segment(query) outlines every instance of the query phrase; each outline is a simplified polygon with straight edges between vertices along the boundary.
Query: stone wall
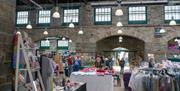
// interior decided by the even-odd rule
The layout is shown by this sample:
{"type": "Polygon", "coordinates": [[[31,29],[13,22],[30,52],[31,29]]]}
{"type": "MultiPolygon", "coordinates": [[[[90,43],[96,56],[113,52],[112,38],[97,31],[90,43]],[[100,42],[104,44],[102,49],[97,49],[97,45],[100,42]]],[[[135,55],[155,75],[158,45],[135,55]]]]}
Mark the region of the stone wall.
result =
{"type": "Polygon", "coordinates": [[[1,68],[0,77],[0,91],[11,91],[11,85],[7,85],[10,84],[11,84],[12,80],[12,73],[10,68],[10,64],[12,55],[12,49],[13,51],[12,44],[13,32],[15,29],[14,23],[15,19],[15,12],[16,4],[16,0],[0,0],[0,13],[1,11],[0,16],[0,70],[1,68]],[[8,84],[6,83],[9,82],[8,84]]]}
{"type": "MultiPolygon", "coordinates": [[[[79,46],[76,46],[77,50],[83,51],[86,52],[91,50],[95,51],[97,48],[97,42],[107,37],[121,35],[125,36],[129,36],[142,40],[144,43],[144,54],[146,58],[147,54],[148,53],[155,53],[159,51],[167,50],[167,42],[175,37],[180,36],[180,31],[180,27],[179,25],[175,26],[168,26],[170,25],[164,23],[164,5],[166,4],[158,5],[145,5],[147,8],[147,19],[148,23],[146,24],[128,24],[128,6],[122,6],[123,12],[124,10],[124,15],[120,18],[124,26],[121,28],[116,28],[116,24],[119,19],[119,17],[114,16],[114,13],[117,8],[116,6],[106,6],[108,7],[112,7],[112,25],[94,25],[93,22],[93,5],[92,7],[90,2],[85,5],[83,3],[80,8],[81,13],[80,15],[81,19],[80,19],[83,26],[84,34],[85,35],[79,35],[77,34],[80,27],[81,26],[77,26],[73,29],[69,29],[65,26],[62,26],[59,20],[52,19],[52,22],[48,28],[49,36],[54,36],[61,35],[66,36],[72,39],[73,42],[79,46]],[[161,27],[159,26],[163,24],[164,29],[168,31],[160,38],[155,38],[154,35],[154,28],[157,27],[161,27]],[[123,33],[121,34],[117,34],[118,29],[122,29],[123,33]],[[175,29],[177,31],[171,31],[175,29]]],[[[38,27],[35,21],[36,21],[34,17],[37,17],[36,14],[31,12],[31,19],[33,19],[33,25],[34,29],[30,30],[27,30],[23,28],[20,30],[26,31],[32,36],[33,40],[37,41],[45,37],[43,34],[44,29],[39,26],[38,27]]],[[[100,50],[107,47],[102,45],[102,46],[98,48],[100,50]]],[[[137,48],[135,46],[135,45],[131,47],[137,48]]],[[[61,8],[64,5],[60,5],[61,8]]],[[[33,10],[34,13],[37,10],[33,10]]]]}

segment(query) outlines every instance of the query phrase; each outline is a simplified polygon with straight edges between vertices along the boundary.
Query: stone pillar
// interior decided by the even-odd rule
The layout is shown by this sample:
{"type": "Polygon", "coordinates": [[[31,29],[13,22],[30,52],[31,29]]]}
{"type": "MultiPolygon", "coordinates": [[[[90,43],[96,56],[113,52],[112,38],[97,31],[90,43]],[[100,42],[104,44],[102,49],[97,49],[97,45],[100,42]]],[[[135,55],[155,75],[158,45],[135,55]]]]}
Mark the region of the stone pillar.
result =
{"type": "Polygon", "coordinates": [[[145,60],[148,60],[148,54],[154,54],[155,59],[158,63],[159,62],[163,59],[165,59],[165,55],[167,51],[167,43],[163,43],[159,41],[159,43],[155,42],[157,43],[152,42],[154,43],[151,42],[145,43],[145,50],[144,54],[145,56],[145,60]]]}
{"type": "Polygon", "coordinates": [[[1,11],[0,16],[0,70],[1,68],[0,77],[0,91],[11,91],[12,74],[11,68],[10,67],[12,54],[13,52],[13,48],[12,43],[13,33],[15,29],[15,12],[16,4],[16,0],[0,0],[0,13],[1,11]],[[7,82],[9,82],[8,86],[7,83],[7,82]]]}

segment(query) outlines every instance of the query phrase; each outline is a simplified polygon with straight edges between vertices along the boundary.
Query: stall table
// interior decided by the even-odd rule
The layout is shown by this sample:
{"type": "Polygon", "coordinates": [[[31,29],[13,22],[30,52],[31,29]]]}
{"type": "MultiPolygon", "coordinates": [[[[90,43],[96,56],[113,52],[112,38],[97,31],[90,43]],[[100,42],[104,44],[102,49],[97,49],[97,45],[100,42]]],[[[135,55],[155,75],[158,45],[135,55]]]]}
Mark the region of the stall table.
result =
{"type": "Polygon", "coordinates": [[[113,91],[113,76],[111,75],[97,75],[94,73],[90,74],[86,74],[80,75],[82,74],[77,74],[77,72],[73,72],[70,77],[70,79],[76,82],[81,82],[86,83],[86,85],[87,91],[113,91]]]}

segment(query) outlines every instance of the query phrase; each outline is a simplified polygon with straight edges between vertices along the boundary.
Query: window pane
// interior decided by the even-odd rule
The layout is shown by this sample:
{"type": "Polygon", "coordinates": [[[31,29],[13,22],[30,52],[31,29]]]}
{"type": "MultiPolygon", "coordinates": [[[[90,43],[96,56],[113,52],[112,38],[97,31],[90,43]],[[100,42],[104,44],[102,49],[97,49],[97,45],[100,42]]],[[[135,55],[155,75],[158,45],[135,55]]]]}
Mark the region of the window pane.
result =
{"type": "Polygon", "coordinates": [[[180,14],[180,5],[177,5],[173,6],[165,6],[164,10],[165,8],[164,12],[165,10],[165,20],[171,20],[172,18],[172,17],[176,20],[180,20],[180,16],[179,18],[180,14]]]}
{"type": "Polygon", "coordinates": [[[70,23],[71,21],[75,23],[78,23],[79,21],[79,9],[64,9],[64,17],[67,17],[65,18],[64,18],[63,22],[66,23],[70,23]]]}
{"type": "Polygon", "coordinates": [[[129,21],[146,21],[146,7],[129,7],[129,21]]]}
{"type": "Polygon", "coordinates": [[[95,22],[111,22],[111,8],[95,8],[95,22]]]}
{"type": "Polygon", "coordinates": [[[44,23],[50,23],[51,11],[49,10],[40,10],[39,13],[39,18],[38,22],[39,24],[44,23]]]}
{"type": "Polygon", "coordinates": [[[17,12],[17,17],[16,24],[28,24],[28,11],[21,11],[17,12]]]}

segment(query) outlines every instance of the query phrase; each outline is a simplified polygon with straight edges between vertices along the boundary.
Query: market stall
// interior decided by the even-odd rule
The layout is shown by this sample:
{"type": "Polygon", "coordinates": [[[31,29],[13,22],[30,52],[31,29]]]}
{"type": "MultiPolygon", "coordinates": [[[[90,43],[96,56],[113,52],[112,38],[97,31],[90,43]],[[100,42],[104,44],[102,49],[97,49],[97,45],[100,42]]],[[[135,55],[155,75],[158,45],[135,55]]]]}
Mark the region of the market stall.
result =
{"type": "Polygon", "coordinates": [[[110,75],[107,75],[103,73],[98,73],[94,71],[88,72],[84,72],[80,71],[78,72],[73,72],[70,77],[70,79],[76,82],[82,82],[86,83],[86,85],[87,91],[113,91],[113,76],[109,74],[110,75]]]}

